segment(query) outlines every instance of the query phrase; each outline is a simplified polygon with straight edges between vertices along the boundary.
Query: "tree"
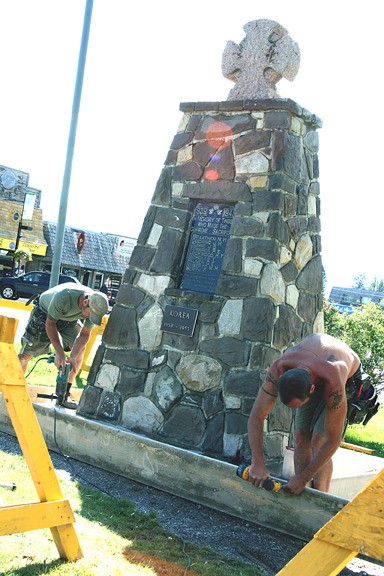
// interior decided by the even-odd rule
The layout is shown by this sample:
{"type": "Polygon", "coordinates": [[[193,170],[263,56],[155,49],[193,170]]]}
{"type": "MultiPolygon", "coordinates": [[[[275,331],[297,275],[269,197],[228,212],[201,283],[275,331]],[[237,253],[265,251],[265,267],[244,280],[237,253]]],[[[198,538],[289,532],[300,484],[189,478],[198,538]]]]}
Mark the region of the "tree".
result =
{"type": "Polygon", "coordinates": [[[18,268],[20,271],[21,266],[25,267],[25,263],[29,261],[32,261],[32,254],[29,249],[25,249],[19,248],[12,252],[13,259],[14,261],[12,273],[15,273],[16,264],[18,264],[18,268]]]}
{"type": "Polygon", "coordinates": [[[361,289],[366,289],[366,275],[364,274],[359,274],[359,275],[353,278],[354,286],[352,286],[352,288],[361,289]]]}
{"type": "Polygon", "coordinates": [[[324,297],[326,290],[326,288],[327,279],[325,269],[322,265],[322,293],[324,297]]]}
{"type": "Polygon", "coordinates": [[[32,254],[29,249],[23,249],[19,248],[13,253],[13,257],[15,261],[18,261],[23,259],[26,261],[32,261],[32,254]]]}
{"type": "Polygon", "coordinates": [[[369,287],[369,289],[373,291],[384,292],[384,279],[379,280],[376,278],[374,278],[374,279],[369,287]]]}
{"type": "Polygon", "coordinates": [[[384,310],[378,305],[373,303],[369,303],[355,308],[351,314],[339,312],[335,306],[327,304],[324,311],[324,324],[326,333],[342,340],[352,348],[359,356],[362,364],[363,370],[371,376],[373,384],[381,383],[384,375],[384,310]]]}

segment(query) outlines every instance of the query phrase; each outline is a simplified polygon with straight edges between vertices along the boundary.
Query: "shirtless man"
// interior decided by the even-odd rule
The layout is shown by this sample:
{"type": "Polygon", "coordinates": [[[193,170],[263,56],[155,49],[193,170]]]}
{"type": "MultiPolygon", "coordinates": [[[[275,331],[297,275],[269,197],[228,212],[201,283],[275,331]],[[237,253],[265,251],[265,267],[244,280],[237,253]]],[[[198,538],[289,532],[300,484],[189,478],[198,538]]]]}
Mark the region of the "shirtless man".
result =
{"type": "Polygon", "coordinates": [[[248,423],[249,440],[252,453],[252,461],[250,469],[250,481],[260,488],[269,474],[264,462],[263,451],[263,436],[264,420],[272,410],[278,396],[286,406],[294,409],[295,467],[295,474],[284,488],[297,495],[303,491],[307,483],[313,479],[313,487],[324,492],[328,492],[332,475],[332,457],[342,440],[347,412],[346,382],[361,377],[361,363],[356,353],[343,342],[326,334],[312,334],[296,345],[290,348],[272,364],[253,406],[248,423]]]}

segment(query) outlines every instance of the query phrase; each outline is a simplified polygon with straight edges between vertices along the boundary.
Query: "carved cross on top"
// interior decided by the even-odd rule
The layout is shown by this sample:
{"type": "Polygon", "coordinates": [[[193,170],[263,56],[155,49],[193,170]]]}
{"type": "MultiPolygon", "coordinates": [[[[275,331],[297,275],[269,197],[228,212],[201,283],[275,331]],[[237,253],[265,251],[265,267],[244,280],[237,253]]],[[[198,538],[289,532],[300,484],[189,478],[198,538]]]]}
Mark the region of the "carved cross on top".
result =
{"type": "Polygon", "coordinates": [[[222,58],[222,72],[225,77],[236,83],[228,96],[227,100],[235,100],[279,97],[276,88],[276,83],[283,78],[293,81],[297,74],[300,62],[300,51],[298,45],[288,35],[288,31],[274,20],[260,19],[245,24],[243,28],[246,33],[245,38],[238,44],[228,40],[222,58]]]}

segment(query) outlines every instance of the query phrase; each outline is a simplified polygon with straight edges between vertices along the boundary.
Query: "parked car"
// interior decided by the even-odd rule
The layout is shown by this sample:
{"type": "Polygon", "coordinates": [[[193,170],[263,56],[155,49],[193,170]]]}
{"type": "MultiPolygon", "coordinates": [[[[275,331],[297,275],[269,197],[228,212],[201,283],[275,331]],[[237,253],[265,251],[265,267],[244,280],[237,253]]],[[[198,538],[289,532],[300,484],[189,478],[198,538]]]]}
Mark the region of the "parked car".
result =
{"type": "MultiPolygon", "coordinates": [[[[34,271],[15,277],[8,277],[0,278],[0,294],[2,298],[9,300],[14,300],[20,298],[28,298],[36,294],[40,294],[49,288],[50,278],[50,272],[34,271]]],[[[78,283],[77,279],[71,276],[63,275],[59,275],[59,284],[70,282],[78,283]]]]}

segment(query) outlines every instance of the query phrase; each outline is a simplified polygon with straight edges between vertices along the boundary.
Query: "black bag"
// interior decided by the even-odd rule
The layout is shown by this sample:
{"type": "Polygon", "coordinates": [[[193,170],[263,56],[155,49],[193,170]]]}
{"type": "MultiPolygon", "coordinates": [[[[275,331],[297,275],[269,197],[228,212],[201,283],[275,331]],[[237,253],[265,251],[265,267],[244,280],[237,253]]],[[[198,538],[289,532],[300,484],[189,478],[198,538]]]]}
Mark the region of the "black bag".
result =
{"type": "Polygon", "coordinates": [[[380,405],[374,385],[370,383],[370,376],[362,372],[353,379],[347,382],[346,391],[348,408],[347,411],[347,425],[356,424],[361,424],[366,425],[369,421],[378,411],[380,405]]]}

